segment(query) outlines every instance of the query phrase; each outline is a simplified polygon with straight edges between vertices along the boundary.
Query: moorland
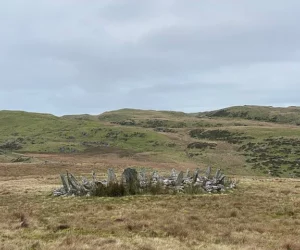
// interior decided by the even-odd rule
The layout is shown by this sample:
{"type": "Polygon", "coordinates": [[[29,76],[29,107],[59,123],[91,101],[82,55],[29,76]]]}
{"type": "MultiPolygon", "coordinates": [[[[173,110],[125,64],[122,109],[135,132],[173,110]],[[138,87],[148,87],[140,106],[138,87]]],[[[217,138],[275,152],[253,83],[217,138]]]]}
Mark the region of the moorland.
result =
{"type": "Polygon", "coordinates": [[[59,117],[49,114],[32,113],[20,111],[0,111],[0,249],[194,249],[300,249],[300,152],[300,107],[279,108],[256,106],[238,106],[214,111],[189,114],[183,112],[125,109],[107,112],[99,115],[71,115],[59,117]],[[209,166],[215,170],[220,168],[229,177],[239,180],[238,187],[233,191],[217,194],[181,195],[138,195],[119,197],[54,197],[51,192],[60,185],[59,175],[67,170],[78,176],[91,176],[92,170],[96,172],[98,178],[105,178],[107,169],[112,167],[119,176],[124,169],[129,167],[138,169],[145,168],[149,172],[157,170],[167,175],[173,169],[184,171],[199,168],[203,171],[209,166]]]}

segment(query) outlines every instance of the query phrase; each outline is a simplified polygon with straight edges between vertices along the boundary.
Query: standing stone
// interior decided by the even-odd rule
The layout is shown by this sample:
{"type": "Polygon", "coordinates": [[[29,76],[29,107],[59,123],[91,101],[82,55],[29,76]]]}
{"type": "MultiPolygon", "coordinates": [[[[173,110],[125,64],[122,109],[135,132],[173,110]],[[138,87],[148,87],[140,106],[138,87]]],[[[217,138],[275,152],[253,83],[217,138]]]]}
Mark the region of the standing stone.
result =
{"type": "Polygon", "coordinates": [[[197,183],[196,182],[198,178],[199,173],[199,169],[198,167],[194,173],[193,178],[193,183],[197,183]]]}
{"type": "Polygon", "coordinates": [[[219,179],[218,182],[220,184],[224,185],[225,183],[225,176],[226,175],[222,174],[219,179]]]}
{"type": "Polygon", "coordinates": [[[184,179],[185,177],[187,179],[191,177],[190,174],[190,170],[188,168],[186,172],[184,179]]]}
{"type": "Polygon", "coordinates": [[[176,182],[176,186],[178,186],[182,184],[183,180],[183,171],[182,171],[178,174],[176,182]]]}
{"type": "Polygon", "coordinates": [[[125,169],[122,175],[122,179],[123,183],[126,187],[129,193],[130,194],[134,194],[138,193],[139,189],[139,187],[138,174],[136,170],[131,168],[126,168],[128,169],[125,169]]]}
{"type": "Polygon", "coordinates": [[[157,171],[154,171],[152,175],[152,181],[158,181],[160,177],[157,171]]]}
{"type": "Polygon", "coordinates": [[[62,174],[60,175],[63,186],[64,189],[66,193],[68,193],[70,189],[69,185],[68,180],[65,175],[62,174]]]}
{"type": "Polygon", "coordinates": [[[117,183],[117,179],[115,174],[112,168],[109,168],[107,173],[108,173],[107,185],[108,184],[117,183]]]}
{"type": "Polygon", "coordinates": [[[221,175],[221,169],[219,169],[216,171],[215,178],[217,181],[221,175]]]}
{"type": "Polygon", "coordinates": [[[209,178],[210,178],[211,173],[211,169],[210,165],[207,169],[206,173],[206,177],[209,178]]]}
{"type": "Polygon", "coordinates": [[[140,183],[141,188],[142,187],[146,187],[147,183],[147,180],[146,173],[145,169],[143,169],[139,172],[138,179],[140,183]]]}
{"type": "Polygon", "coordinates": [[[92,173],[93,184],[94,183],[95,185],[96,181],[96,174],[94,170],[92,173]]]}
{"type": "Polygon", "coordinates": [[[138,178],[140,179],[138,180],[144,180],[142,181],[146,180],[146,172],[144,168],[139,172],[138,178]]]}
{"type": "Polygon", "coordinates": [[[176,170],[173,168],[171,172],[171,176],[169,177],[173,180],[176,180],[178,175],[176,170]]]}

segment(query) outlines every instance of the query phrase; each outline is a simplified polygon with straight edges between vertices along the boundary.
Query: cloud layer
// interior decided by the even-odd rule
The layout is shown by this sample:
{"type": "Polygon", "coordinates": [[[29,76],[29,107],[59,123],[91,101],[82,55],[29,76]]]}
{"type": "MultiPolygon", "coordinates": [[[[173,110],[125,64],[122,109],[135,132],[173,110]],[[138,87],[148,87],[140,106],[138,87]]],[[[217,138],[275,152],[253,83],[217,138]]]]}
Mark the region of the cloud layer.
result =
{"type": "Polygon", "coordinates": [[[249,104],[282,106],[293,105],[300,105],[298,94],[300,90],[300,30],[297,26],[300,22],[300,2],[295,0],[279,1],[263,1],[208,0],[187,2],[182,0],[151,1],[129,0],[116,1],[110,0],[99,1],[67,0],[12,0],[0,2],[1,31],[0,50],[1,57],[0,64],[0,109],[15,109],[59,114],[90,113],[96,114],[109,110],[127,107],[149,109],[179,110],[189,112],[215,109],[227,106],[249,104]]]}

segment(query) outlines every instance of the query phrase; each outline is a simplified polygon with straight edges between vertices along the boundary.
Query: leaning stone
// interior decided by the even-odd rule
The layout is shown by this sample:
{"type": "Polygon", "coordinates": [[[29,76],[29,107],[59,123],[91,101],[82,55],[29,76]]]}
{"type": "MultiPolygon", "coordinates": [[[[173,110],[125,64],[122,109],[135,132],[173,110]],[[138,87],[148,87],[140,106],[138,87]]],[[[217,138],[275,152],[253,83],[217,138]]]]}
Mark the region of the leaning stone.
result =
{"type": "Polygon", "coordinates": [[[77,190],[81,187],[80,186],[76,179],[72,174],[67,172],[67,176],[68,182],[70,186],[70,187],[76,190],[77,190]]]}
{"type": "Polygon", "coordinates": [[[199,169],[197,168],[193,176],[193,183],[197,183],[196,182],[198,178],[199,173],[199,169]]]}
{"type": "Polygon", "coordinates": [[[176,186],[181,185],[183,181],[183,172],[182,171],[178,174],[176,182],[176,186]]]}
{"type": "Polygon", "coordinates": [[[60,175],[64,190],[66,191],[64,192],[69,192],[70,188],[68,182],[68,180],[65,175],[62,174],[60,175]]]}

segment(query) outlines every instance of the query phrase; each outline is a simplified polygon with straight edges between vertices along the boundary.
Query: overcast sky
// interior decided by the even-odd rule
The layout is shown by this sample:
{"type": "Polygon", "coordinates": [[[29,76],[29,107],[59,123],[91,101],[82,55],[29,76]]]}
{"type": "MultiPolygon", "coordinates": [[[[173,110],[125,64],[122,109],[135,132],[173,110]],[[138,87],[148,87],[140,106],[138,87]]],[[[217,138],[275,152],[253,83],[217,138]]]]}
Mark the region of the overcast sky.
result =
{"type": "Polygon", "coordinates": [[[11,109],[52,113],[57,115],[86,113],[97,114],[113,109],[128,108],[175,110],[194,112],[247,104],[281,106],[300,105],[300,0],[190,0],[100,0],[1,0],[0,5],[0,109],[11,109]]]}

